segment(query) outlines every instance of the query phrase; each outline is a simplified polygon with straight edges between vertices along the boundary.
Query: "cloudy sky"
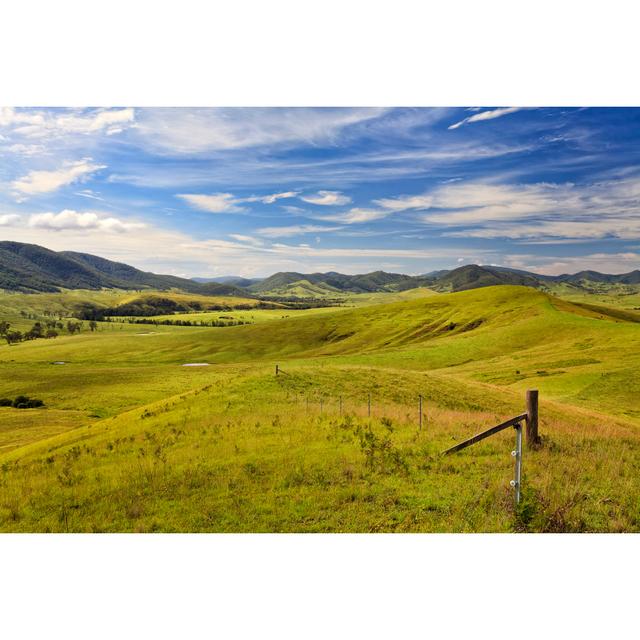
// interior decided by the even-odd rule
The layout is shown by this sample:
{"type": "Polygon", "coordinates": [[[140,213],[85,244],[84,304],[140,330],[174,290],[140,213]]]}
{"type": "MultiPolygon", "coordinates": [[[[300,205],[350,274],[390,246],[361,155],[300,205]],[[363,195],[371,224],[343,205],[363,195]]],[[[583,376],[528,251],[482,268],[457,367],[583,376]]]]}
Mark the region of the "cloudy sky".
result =
{"type": "Polygon", "coordinates": [[[282,270],[360,273],[379,269],[414,274],[471,263],[498,264],[552,274],[589,269],[618,273],[640,268],[640,109],[610,108],[341,108],[189,109],[120,107],[104,109],[42,109],[0,108],[0,239],[36,243],[52,249],[90,252],[148,270],[190,277],[222,275],[264,276],[282,270]]]}

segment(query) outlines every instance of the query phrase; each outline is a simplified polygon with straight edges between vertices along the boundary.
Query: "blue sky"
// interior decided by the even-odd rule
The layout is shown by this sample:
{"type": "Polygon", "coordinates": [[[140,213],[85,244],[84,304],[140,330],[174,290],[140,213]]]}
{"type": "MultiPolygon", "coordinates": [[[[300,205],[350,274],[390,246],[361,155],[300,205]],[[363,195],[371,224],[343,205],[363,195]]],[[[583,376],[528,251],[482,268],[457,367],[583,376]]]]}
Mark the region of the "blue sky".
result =
{"type": "Polygon", "coordinates": [[[589,269],[618,273],[640,268],[640,108],[323,108],[207,109],[118,107],[105,109],[0,108],[0,238],[40,244],[53,249],[83,251],[126,262],[142,269],[190,277],[222,275],[265,276],[277,271],[338,271],[355,274],[379,269],[414,274],[471,263],[494,264],[553,274],[589,269]]]}

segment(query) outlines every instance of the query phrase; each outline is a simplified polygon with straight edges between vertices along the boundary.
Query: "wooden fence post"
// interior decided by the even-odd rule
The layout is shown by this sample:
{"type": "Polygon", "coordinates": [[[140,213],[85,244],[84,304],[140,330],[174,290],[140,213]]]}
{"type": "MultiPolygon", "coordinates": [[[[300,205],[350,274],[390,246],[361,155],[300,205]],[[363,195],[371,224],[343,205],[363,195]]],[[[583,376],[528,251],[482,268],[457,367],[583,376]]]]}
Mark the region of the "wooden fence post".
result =
{"type": "Polygon", "coordinates": [[[371,415],[371,395],[369,392],[368,397],[368,416],[370,419],[371,415]]]}
{"type": "Polygon", "coordinates": [[[419,395],[419,430],[422,430],[423,412],[422,405],[423,399],[422,395],[419,395]]]}
{"type": "Polygon", "coordinates": [[[526,423],[527,445],[528,448],[535,448],[540,442],[540,438],[538,432],[538,390],[530,390],[532,389],[526,391],[526,406],[527,418],[526,423]]]}
{"type": "Polygon", "coordinates": [[[279,373],[279,366],[277,363],[275,366],[275,375],[277,376],[279,373]]]}

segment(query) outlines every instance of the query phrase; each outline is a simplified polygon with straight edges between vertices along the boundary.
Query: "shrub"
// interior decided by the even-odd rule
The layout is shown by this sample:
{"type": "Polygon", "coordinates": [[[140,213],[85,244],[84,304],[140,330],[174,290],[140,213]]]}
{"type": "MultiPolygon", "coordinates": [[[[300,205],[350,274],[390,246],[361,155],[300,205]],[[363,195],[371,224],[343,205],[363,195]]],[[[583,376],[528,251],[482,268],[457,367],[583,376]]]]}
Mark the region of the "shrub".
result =
{"type": "Polygon", "coordinates": [[[0,400],[0,406],[11,406],[18,409],[33,408],[44,406],[44,403],[41,399],[33,398],[23,395],[19,395],[12,401],[9,399],[4,399],[0,400]]]}
{"type": "Polygon", "coordinates": [[[26,404],[29,399],[28,397],[23,395],[20,395],[15,398],[13,402],[13,406],[16,407],[21,408],[20,405],[24,405],[26,408],[26,404]]]}

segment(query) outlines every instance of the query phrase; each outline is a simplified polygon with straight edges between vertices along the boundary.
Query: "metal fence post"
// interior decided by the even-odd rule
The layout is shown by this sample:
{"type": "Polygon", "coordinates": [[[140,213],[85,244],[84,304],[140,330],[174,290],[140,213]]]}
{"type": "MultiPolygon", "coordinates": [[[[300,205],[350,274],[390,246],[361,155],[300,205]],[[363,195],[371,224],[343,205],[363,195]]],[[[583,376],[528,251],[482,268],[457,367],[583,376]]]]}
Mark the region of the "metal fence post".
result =
{"type": "Polygon", "coordinates": [[[516,506],[520,503],[521,495],[521,483],[522,461],[522,423],[517,423],[514,427],[516,431],[516,447],[512,454],[515,460],[514,477],[510,484],[515,488],[515,502],[516,506]]]}
{"type": "Polygon", "coordinates": [[[369,392],[368,397],[368,416],[370,419],[371,415],[371,395],[369,392]]]}
{"type": "Polygon", "coordinates": [[[341,395],[339,398],[339,414],[342,415],[343,411],[343,400],[341,395]]]}
{"type": "Polygon", "coordinates": [[[422,430],[423,414],[422,406],[423,402],[423,398],[422,395],[419,395],[419,430],[422,430]]]}

